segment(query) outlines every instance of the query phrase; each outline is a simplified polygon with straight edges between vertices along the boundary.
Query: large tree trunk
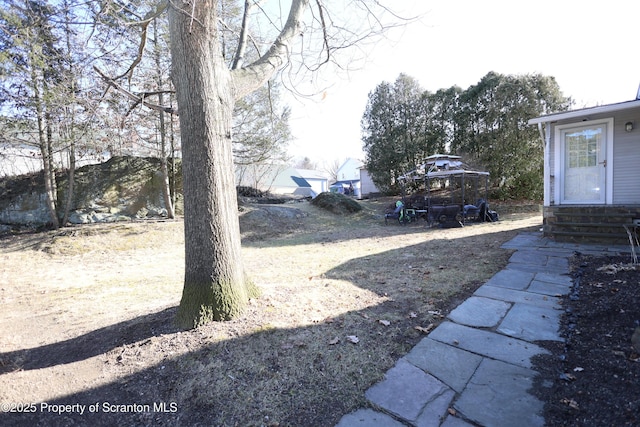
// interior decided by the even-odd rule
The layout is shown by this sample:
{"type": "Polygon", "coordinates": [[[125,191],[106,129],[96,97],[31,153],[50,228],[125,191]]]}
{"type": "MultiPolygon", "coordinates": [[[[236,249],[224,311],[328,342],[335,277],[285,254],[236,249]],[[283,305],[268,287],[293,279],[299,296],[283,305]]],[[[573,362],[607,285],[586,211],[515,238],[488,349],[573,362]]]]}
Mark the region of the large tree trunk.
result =
{"type": "Polygon", "coordinates": [[[183,327],[194,327],[212,320],[228,320],[242,311],[255,288],[246,278],[242,261],[232,153],[231,122],[234,101],[230,73],[221,56],[217,33],[216,1],[200,0],[186,4],[182,1],[173,2],[170,11],[171,50],[173,62],[173,78],[179,106],[183,156],[185,250],[185,279],[183,293],[178,313],[178,324],[183,327]]]}
{"type": "Polygon", "coordinates": [[[180,114],[183,161],[185,252],[185,282],[177,320],[180,326],[191,328],[210,321],[231,319],[242,311],[251,296],[257,294],[257,289],[245,276],[241,252],[231,135],[234,100],[252,92],[266,82],[285,61],[292,41],[299,36],[300,20],[310,0],[293,0],[288,18],[284,28],[271,47],[262,57],[247,67],[228,70],[223,58],[217,26],[217,0],[178,0],[169,3],[169,14],[173,78],[180,114]]]}

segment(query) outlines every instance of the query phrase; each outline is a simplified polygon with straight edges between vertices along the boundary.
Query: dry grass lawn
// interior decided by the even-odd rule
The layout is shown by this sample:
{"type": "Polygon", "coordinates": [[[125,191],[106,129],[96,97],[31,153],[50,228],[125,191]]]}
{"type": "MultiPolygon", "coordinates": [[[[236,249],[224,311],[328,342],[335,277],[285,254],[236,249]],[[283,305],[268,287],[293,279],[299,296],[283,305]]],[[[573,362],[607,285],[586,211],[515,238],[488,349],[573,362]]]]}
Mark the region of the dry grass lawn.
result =
{"type": "Polygon", "coordinates": [[[501,221],[448,229],[426,228],[424,223],[385,226],[381,216],[386,201],[364,201],[364,212],[346,216],[325,212],[305,202],[273,211],[258,205],[246,205],[241,213],[244,265],[262,293],[238,320],[212,324],[190,331],[179,331],[172,321],[181,294],[184,261],[182,223],[178,221],[85,226],[35,234],[7,236],[0,241],[0,406],[37,403],[35,414],[0,413],[0,425],[116,425],[333,426],[346,413],[365,405],[364,392],[453,307],[506,264],[511,252],[499,247],[521,231],[540,228],[540,213],[500,210],[501,221]],[[40,403],[88,405],[85,413],[55,414],[40,403]],[[88,413],[89,405],[98,403],[96,413],[88,413]]]}

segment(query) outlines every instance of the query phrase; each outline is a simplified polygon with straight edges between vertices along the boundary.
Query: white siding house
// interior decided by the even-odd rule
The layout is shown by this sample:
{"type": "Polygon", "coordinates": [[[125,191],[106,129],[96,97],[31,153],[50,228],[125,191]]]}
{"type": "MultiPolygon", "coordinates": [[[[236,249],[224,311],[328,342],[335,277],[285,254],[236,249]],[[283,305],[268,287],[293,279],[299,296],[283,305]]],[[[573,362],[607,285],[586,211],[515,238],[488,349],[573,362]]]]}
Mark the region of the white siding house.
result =
{"type": "Polygon", "coordinates": [[[636,100],[552,114],[529,120],[529,124],[538,126],[544,145],[544,200],[543,217],[545,234],[560,240],[578,241],[583,240],[626,242],[627,236],[624,226],[633,227],[634,222],[640,222],[640,98],[636,100]]]}
{"type": "Polygon", "coordinates": [[[336,174],[337,181],[360,181],[360,169],[363,165],[362,161],[352,158],[347,158],[338,170],[336,174]]]}
{"type": "Polygon", "coordinates": [[[375,186],[362,161],[352,158],[347,158],[336,173],[337,181],[331,185],[332,191],[345,192],[352,187],[353,191],[352,195],[359,199],[366,197],[372,193],[379,193],[379,189],[375,186]]]}
{"type": "Polygon", "coordinates": [[[361,198],[365,198],[372,194],[379,193],[380,191],[376,186],[373,181],[366,168],[361,166],[360,171],[360,188],[361,198]]]}
{"type": "Polygon", "coordinates": [[[361,198],[360,183],[360,169],[363,165],[362,161],[352,158],[347,158],[337,171],[336,174],[337,181],[331,184],[330,189],[331,191],[361,198]]]}

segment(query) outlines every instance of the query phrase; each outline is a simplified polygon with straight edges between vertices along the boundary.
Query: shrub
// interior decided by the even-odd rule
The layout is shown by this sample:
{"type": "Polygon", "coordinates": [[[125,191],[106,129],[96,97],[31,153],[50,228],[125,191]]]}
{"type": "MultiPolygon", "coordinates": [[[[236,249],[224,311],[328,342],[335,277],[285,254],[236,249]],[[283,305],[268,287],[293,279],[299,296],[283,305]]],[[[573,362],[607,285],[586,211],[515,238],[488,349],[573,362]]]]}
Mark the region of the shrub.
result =
{"type": "Polygon", "coordinates": [[[358,212],[362,210],[362,206],[355,200],[342,194],[338,193],[323,192],[310,202],[315,206],[329,211],[336,214],[349,214],[358,212]]]}

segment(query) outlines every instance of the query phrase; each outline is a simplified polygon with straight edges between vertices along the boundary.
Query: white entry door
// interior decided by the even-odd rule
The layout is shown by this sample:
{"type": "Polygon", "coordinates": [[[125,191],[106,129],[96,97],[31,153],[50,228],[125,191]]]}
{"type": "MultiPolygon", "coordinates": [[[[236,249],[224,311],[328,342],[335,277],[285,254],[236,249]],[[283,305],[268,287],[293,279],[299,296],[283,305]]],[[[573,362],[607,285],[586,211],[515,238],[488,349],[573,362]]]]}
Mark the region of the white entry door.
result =
{"type": "Polygon", "coordinates": [[[598,123],[590,125],[561,129],[561,143],[563,171],[562,202],[566,204],[604,204],[606,199],[606,179],[608,131],[606,123],[598,123]]]}

